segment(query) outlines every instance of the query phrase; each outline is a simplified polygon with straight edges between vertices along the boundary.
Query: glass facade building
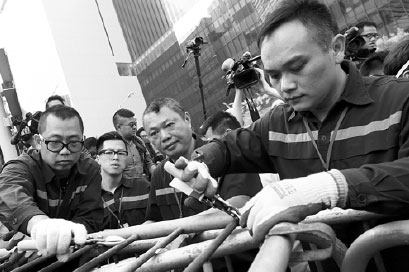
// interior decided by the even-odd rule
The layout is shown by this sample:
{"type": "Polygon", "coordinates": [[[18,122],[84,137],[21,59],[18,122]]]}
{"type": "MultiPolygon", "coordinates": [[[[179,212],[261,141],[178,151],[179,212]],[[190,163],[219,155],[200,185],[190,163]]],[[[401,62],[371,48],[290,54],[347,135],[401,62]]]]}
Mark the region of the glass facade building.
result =
{"type": "MultiPolygon", "coordinates": [[[[172,97],[179,101],[191,115],[194,127],[198,127],[203,122],[204,116],[195,62],[194,58],[191,53],[186,47],[195,37],[202,37],[206,43],[200,46],[199,64],[203,86],[204,104],[208,116],[218,110],[227,108],[222,104],[231,102],[234,98],[232,92],[226,97],[227,85],[220,65],[228,58],[240,58],[244,52],[249,51],[254,56],[260,54],[256,42],[257,32],[265,17],[278,1],[266,0],[116,0],[113,1],[133,63],[130,65],[133,75],[137,75],[147,104],[157,97],[172,97]],[[181,67],[186,60],[186,66],[181,67]]],[[[372,21],[376,23],[380,34],[390,36],[397,32],[397,28],[405,29],[409,28],[409,0],[325,0],[324,2],[330,9],[336,19],[341,33],[360,21],[372,21]]]]}

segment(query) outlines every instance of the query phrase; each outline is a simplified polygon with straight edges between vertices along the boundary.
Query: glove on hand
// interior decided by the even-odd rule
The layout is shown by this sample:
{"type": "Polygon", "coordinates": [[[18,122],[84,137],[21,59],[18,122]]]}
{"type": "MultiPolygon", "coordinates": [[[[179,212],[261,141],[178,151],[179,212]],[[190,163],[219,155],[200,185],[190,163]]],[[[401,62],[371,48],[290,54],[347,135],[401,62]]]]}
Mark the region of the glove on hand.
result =
{"type": "Polygon", "coordinates": [[[45,219],[36,223],[31,230],[31,238],[35,240],[38,251],[42,256],[57,254],[58,261],[67,261],[70,253],[70,246],[72,238],[73,238],[75,244],[82,245],[85,243],[87,236],[87,232],[84,225],[61,219],[45,219]]]}
{"type": "MultiPolygon", "coordinates": [[[[217,181],[213,178],[210,175],[207,167],[204,163],[196,161],[188,161],[185,157],[180,157],[174,164],[167,162],[164,167],[166,171],[176,178],[177,178],[185,182],[188,186],[201,195],[203,194],[209,197],[215,196],[217,189],[217,181]]],[[[177,188],[178,189],[189,195],[190,194],[181,189],[177,188]]]]}
{"type": "Polygon", "coordinates": [[[343,207],[345,204],[347,185],[345,178],[340,171],[334,169],[329,172],[323,172],[296,179],[289,179],[276,182],[269,184],[265,187],[244,206],[241,210],[242,215],[241,222],[242,227],[247,227],[254,236],[255,240],[261,242],[270,229],[276,224],[280,222],[291,222],[295,223],[303,220],[306,216],[314,214],[326,208],[332,208],[336,206],[343,207]]]}

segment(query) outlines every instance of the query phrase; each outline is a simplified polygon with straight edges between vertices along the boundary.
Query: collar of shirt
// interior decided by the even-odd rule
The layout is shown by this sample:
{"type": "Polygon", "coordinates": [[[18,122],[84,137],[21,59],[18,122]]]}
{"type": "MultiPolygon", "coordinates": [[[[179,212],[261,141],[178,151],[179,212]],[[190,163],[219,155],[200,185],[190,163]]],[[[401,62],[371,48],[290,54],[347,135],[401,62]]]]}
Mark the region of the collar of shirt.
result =
{"type": "MultiPolygon", "coordinates": [[[[114,192],[115,192],[120,188],[123,186],[124,187],[131,188],[136,181],[137,183],[137,178],[133,179],[128,179],[124,177],[123,176],[119,184],[115,189],[114,192]]],[[[109,192],[105,190],[104,190],[101,186],[101,190],[104,192],[109,192]]]]}
{"type": "Polygon", "coordinates": [[[137,178],[133,179],[129,179],[122,177],[122,178],[119,188],[122,184],[125,187],[131,188],[134,183],[139,181],[137,181],[137,178]]]}
{"type": "MultiPolygon", "coordinates": [[[[347,80],[344,91],[340,97],[338,102],[343,101],[353,105],[365,105],[375,102],[370,96],[361,75],[359,71],[352,62],[348,61],[344,61],[341,63],[341,67],[347,75],[347,80]]],[[[292,121],[295,117],[302,118],[303,115],[308,118],[310,116],[309,112],[296,112],[292,107],[288,107],[288,121],[292,121]]]]}

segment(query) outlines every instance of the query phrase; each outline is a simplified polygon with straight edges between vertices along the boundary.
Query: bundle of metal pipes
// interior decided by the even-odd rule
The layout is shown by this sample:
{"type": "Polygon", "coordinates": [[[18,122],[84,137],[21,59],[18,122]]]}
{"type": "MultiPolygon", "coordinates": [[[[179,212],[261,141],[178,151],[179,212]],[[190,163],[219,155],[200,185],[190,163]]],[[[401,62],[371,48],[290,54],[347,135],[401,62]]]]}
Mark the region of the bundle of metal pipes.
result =
{"type": "MultiPolygon", "coordinates": [[[[232,217],[222,214],[209,216],[201,215],[194,220],[189,217],[171,221],[166,221],[114,230],[107,230],[89,235],[89,244],[77,250],[71,255],[70,259],[82,258],[91,259],[74,271],[107,271],[115,268],[115,271],[166,271],[177,268],[186,268],[185,271],[197,271],[197,268],[206,267],[210,258],[221,257],[255,248],[261,248],[249,271],[285,271],[289,261],[293,262],[322,260],[328,258],[334,258],[339,267],[350,267],[350,263],[356,264],[357,258],[344,258],[347,250],[336,238],[334,233],[328,225],[354,221],[360,221],[382,217],[381,215],[361,211],[345,210],[334,210],[308,218],[300,224],[280,223],[270,230],[269,234],[261,247],[252,238],[247,230],[236,228],[237,223],[232,217]],[[304,241],[315,245],[311,251],[291,252],[294,239],[304,241]],[[105,264],[109,258],[118,254],[129,254],[130,253],[140,255],[111,264],[105,264]],[[91,251],[98,247],[102,253],[97,256],[92,256],[91,251]],[[190,240],[191,244],[185,245],[186,241],[190,240]]],[[[0,271],[31,271],[40,264],[49,261],[51,257],[40,257],[35,254],[35,247],[32,240],[20,241],[28,238],[20,233],[10,233],[1,238],[10,241],[7,246],[0,254],[0,271]],[[26,251],[18,253],[19,248],[26,251]]],[[[57,261],[42,267],[40,271],[54,271],[65,264],[57,261]]],[[[407,232],[402,226],[407,222],[393,225],[399,229],[399,233],[407,232]]],[[[390,235],[391,231],[379,227],[378,233],[390,235]]],[[[363,238],[366,250],[368,247],[368,238],[363,238]]],[[[349,250],[360,251],[355,246],[349,250]]],[[[361,248],[361,242],[357,241],[357,247],[361,248]]],[[[396,244],[399,240],[395,239],[392,244],[396,244]]]]}

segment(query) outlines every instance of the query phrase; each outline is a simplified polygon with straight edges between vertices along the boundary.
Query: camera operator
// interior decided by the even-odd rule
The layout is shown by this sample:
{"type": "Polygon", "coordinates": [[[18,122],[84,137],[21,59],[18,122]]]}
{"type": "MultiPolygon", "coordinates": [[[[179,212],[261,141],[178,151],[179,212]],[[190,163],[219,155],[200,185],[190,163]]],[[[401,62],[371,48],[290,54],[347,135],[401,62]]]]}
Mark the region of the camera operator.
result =
{"type": "Polygon", "coordinates": [[[33,114],[29,112],[26,114],[26,118],[20,121],[16,120],[13,121],[13,125],[17,127],[18,129],[17,133],[14,134],[10,142],[13,145],[22,145],[24,149],[22,153],[31,153],[36,147],[35,139],[33,136],[38,133],[38,123],[42,112],[38,111],[33,114]]]}
{"type": "MultiPolygon", "coordinates": [[[[18,131],[11,140],[11,145],[16,145],[22,143],[25,149],[23,153],[30,153],[36,148],[37,144],[34,135],[38,134],[37,128],[39,120],[41,116],[41,111],[38,111],[33,114],[29,112],[26,114],[26,118],[19,122],[15,122],[14,125],[18,127],[18,131]]],[[[65,100],[62,96],[56,95],[51,95],[47,100],[45,106],[46,110],[53,106],[58,105],[65,105],[65,100]]]]}
{"type": "MultiPolygon", "coordinates": [[[[255,89],[259,93],[268,95],[277,98],[277,101],[282,101],[282,98],[276,89],[272,88],[265,78],[265,75],[262,69],[258,68],[256,64],[252,63],[259,58],[259,56],[251,58],[251,52],[245,52],[241,58],[236,61],[230,57],[223,62],[221,69],[226,73],[225,76],[228,86],[226,94],[227,96],[231,88],[235,88],[235,96],[232,107],[233,108],[226,110],[237,119],[241,126],[244,125],[242,108],[243,92],[250,90],[249,92],[255,89]]],[[[257,111],[254,104],[248,103],[253,100],[249,100],[245,93],[246,101],[249,107],[250,115],[252,114],[252,111],[257,111]]],[[[258,120],[251,115],[253,121],[258,120]]],[[[275,101],[274,104],[278,104],[275,101]]]]}
{"type": "Polygon", "coordinates": [[[365,42],[365,44],[360,48],[363,50],[368,50],[369,54],[371,54],[375,52],[377,48],[376,47],[376,42],[379,37],[378,31],[377,30],[377,26],[374,22],[365,21],[357,24],[356,27],[358,28],[358,32],[359,36],[363,38],[365,42]]]}
{"type": "Polygon", "coordinates": [[[363,62],[374,54],[377,49],[376,45],[379,35],[377,31],[376,24],[371,22],[362,22],[347,30],[344,35],[346,40],[345,45],[345,59],[350,60],[354,62],[359,69],[363,62]]]}

